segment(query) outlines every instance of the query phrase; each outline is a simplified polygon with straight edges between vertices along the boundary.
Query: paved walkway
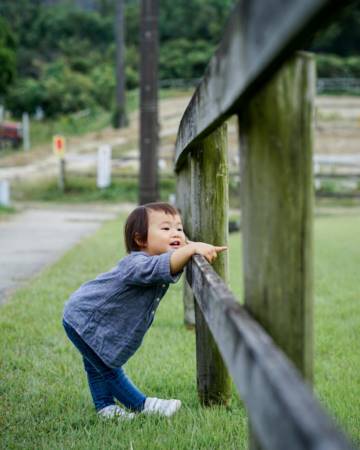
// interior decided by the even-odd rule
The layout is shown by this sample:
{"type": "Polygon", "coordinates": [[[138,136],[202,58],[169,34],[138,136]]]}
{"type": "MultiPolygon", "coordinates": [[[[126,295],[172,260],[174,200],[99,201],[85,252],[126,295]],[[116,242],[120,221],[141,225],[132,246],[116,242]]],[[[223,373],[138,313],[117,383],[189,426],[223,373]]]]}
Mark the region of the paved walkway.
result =
{"type": "Polygon", "coordinates": [[[114,218],[122,211],[129,211],[133,205],[117,205],[113,206],[93,205],[52,205],[48,207],[32,205],[7,220],[0,222],[0,304],[4,303],[11,293],[46,266],[53,263],[58,259],[69,249],[83,238],[95,232],[100,225],[106,221],[114,218]]]}

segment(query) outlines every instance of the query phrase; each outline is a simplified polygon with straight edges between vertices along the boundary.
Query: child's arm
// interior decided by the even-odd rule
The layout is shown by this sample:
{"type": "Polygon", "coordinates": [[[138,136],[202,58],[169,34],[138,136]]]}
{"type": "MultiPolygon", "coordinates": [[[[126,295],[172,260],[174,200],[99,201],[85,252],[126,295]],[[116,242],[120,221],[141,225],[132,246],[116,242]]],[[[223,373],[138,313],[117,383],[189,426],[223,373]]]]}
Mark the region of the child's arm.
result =
{"type": "Polygon", "coordinates": [[[216,258],[218,253],[223,251],[227,249],[227,247],[221,246],[220,247],[200,242],[188,242],[186,245],[176,250],[171,254],[170,261],[170,265],[171,273],[174,274],[180,272],[194,254],[199,254],[204,256],[210,263],[216,258]]]}

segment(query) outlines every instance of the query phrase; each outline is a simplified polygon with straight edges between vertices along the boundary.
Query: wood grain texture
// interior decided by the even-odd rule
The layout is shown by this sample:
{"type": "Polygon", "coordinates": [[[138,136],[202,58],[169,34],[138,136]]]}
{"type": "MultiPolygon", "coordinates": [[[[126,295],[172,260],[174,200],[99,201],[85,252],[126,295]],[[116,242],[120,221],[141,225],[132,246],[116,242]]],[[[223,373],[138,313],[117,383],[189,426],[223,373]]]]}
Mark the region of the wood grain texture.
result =
{"type": "Polygon", "coordinates": [[[243,264],[246,307],[310,382],[312,380],[313,366],[313,278],[312,210],[313,204],[312,148],[313,109],[315,85],[315,70],[313,58],[309,54],[299,53],[287,63],[239,114],[240,142],[242,222],[243,238],[243,264]]]}
{"type": "MultiPolygon", "coordinates": [[[[185,233],[187,237],[192,236],[192,226],[191,203],[192,196],[191,179],[191,155],[189,154],[185,163],[182,168],[182,171],[177,174],[176,193],[176,207],[180,210],[185,233]]],[[[190,329],[195,327],[195,314],[194,297],[192,291],[189,287],[184,276],[183,281],[183,294],[184,316],[184,323],[186,327],[190,329]]]]}
{"type": "MultiPolygon", "coordinates": [[[[191,202],[192,230],[191,236],[193,240],[206,242],[215,245],[227,245],[228,239],[228,184],[227,151],[227,125],[222,125],[201,143],[201,148],[191,157],[191,187],[192,195],[191,202]]],[[[201,403],[205,405],[218,404],[226,404],[230,401],[231,393],[231,382],[227,371],[212,335],[204,319],[201,311],[195,302],[196,336],[197,370],[197,378],[198,392],[201,403]]],[[[227,282],[228,278],[228,256],[225,252],[220,254],[214,264],[214,268],[221,277],[227,282]]]]}
{"type": "MultiPolygon", "coordinates": [[[[310,55],[302,53],[290,59],[272,79],[253,97],[248,106],[243,108],[239,115],[241,175],[241,191],[243,242],[243,261],[245,296],[245,304],[250,312],[294,363],[307,380],[311,381],[313,376],[313,324],[312,263],[313,259],[312,242],[312,205],[313,191],[312,168],[312,132],[315,89],[315,63],[310,55]]],[[[250,433],[251,450],[261,448],[255,435],[250,433]]]]}

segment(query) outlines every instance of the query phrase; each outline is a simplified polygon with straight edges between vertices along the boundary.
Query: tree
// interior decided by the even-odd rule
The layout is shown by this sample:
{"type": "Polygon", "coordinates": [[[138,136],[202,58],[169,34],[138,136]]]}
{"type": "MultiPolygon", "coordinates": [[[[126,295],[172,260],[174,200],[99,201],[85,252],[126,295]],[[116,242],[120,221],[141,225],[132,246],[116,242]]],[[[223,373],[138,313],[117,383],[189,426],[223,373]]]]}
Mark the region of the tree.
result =
{"type": "Polygon", "coordinates": [[[114,121],[115,128],[121,128],[127,126],[128,122],[126,110],[125,85],[125,51],[124,34],[125,36],[124,28],[125,24],[124,15],[124,0],[116,0],[115,30],[116,40],[116,107],[114,121]]]}
{"type": "Polygon", "coordinates": [[[10,30],[10,29],[5,20],[0,17],[0,65],[1,69],[0,74],[0,95],[4,95],[7,91],[9,87],[13,82],[15,78],[16,72],[16,61],[15,50],[16,46],[14,37],[10,30]]]}

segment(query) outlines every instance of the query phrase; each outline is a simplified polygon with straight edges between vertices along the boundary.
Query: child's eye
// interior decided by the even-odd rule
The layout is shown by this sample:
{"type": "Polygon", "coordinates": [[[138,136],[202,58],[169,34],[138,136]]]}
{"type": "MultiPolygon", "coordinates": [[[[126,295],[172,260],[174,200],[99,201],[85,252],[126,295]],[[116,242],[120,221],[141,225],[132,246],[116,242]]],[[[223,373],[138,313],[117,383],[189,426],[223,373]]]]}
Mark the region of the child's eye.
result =
{"type": "Polygon", "coordinates": [[[171,228],[167,227],[163,227],[162,230],[165,230],[167,231],[171,228]]]}
{"type": "Polygon", "coordinates": [[[178,228],[177,231],[182,232],[184,230],[182,228],[178,228]]]}

